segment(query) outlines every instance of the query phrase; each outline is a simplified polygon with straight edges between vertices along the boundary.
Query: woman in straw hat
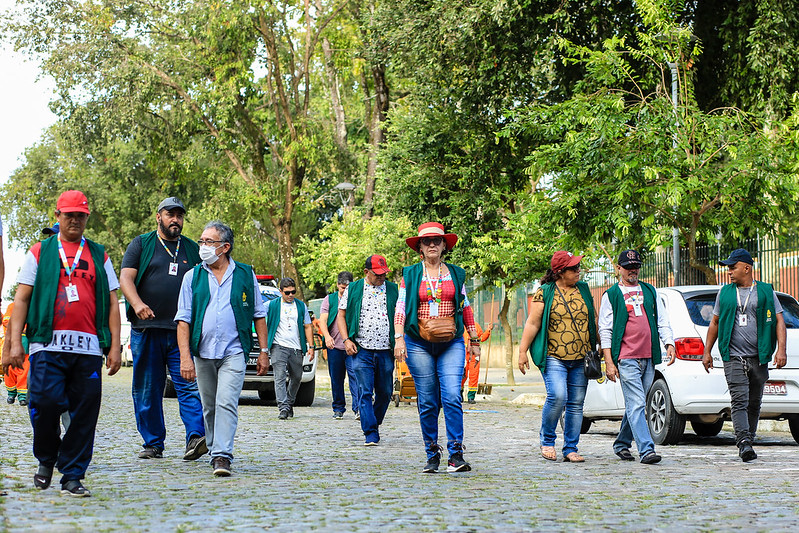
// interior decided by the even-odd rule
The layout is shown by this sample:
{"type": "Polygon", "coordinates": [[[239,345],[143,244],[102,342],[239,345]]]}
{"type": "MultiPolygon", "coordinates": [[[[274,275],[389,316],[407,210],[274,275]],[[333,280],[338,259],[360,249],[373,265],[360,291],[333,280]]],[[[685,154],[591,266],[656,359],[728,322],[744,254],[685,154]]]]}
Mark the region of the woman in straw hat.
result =
{"type": "Polygon", "coordinates": [[[457,235],[445,232],[441,223],[429,222],[419,226],[417,236],[406,239],[407,245],[420,254],[421,262],[404,268],[394,322],[396,331],[395,358],[399,361],[407,360],[407,364],[415,383],[422,434],[427,454],[427,462],[422,472],[433,473],[438,471],[442,449],[438,443],[438,417],[443,407],[447,435],[448,472],[470,471],[472,467],[463,459],[463,414],[460,391],[464,367],[464,329],[469,333],[470,351],[479,358],[480,348],[473,313],[465,292],[465,271],[461,268],[443,261],[444,254],[454,246],[458,239],[457,235]]]}

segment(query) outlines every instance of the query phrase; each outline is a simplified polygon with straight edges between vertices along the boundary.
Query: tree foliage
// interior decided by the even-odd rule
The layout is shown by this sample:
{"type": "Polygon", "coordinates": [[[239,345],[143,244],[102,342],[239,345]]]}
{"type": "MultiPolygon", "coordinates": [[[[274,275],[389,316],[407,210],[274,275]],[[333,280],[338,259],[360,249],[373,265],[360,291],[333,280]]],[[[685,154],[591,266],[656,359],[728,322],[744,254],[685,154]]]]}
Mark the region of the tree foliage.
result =
{"type": "Polygon", "coordinates": [[[623,39],[608,39],[603,50],[589,50],[564,41],[562,45],[566,55],[584,63],[588,73],[585,86],[593,89],[551,106],[532,106],[519,114],[519,121],[505,132],[522,129],[525,136],[535,136],[542,145],[528,155],[529,171],[535,182],[548,182],[548,201],[536,204],[553,220],[559,220],[568,230],[571,237],[589,244],[617,242],[622,246],[653,247],[669,240],[671,227],[677,227],[689,250],[690,265],[705,272],[709,283],[715,283],[715,272],[696,259],[696,240],[716,241],[723,227],[724,239],[733,240],[751,236],[794,212],[794,204],[799,192],[792,166],[794,161],[784,132],[763,133],[763,122],[737,109],[726,108],[703,112],[695,102],[688,60],[696,48],[686,29],[669,24],[668,19],[652,17],[648,33],[638,36],[642,46],[631,49],[623,39]],[[668,58],[679,58],[680,100],[676,106],[667,91],[668,58]],[[651,85],[630,66],[629,57],[644,59],[661,82],[651,85]],[[635,91],[620,89],[632,85],[635,91]]]}

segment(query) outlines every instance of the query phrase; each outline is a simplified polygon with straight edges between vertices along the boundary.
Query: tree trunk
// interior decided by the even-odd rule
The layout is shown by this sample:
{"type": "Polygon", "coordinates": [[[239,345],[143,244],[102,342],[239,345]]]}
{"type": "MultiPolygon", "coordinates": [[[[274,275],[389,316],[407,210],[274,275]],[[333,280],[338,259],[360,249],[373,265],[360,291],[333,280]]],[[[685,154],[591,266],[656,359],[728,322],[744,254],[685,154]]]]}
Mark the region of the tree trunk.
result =
{"type": "Polygon", "coordinates": [[[385,77],[385,65],[372,65],[372,74],[375,90],[375,100],[370,127],[370,151],[368,163],[364,199],[365,212],[364,219],[370,219],[373,213],[374,193],[375,188],[377,160],[380,147],[386,138],[383,126],[389,108],[389,89],[385,77]]]}
{"type": "Polygon", "coordinates": [[[298,273],[294,264],[293,249],[293,245],[291,235],[291,228],[292,224],[291,219],[281,216],[272,219],[278,241],[279,257],[281,265],[281,276],[295,279],[297,292],[296,298],[304,300],[303,294],[298,273]]]}
{"type": "Polygon", "coordinates": [[[505,334],[505,356],[506,378],[508,385],[515,386],[515,378],[513,370],[513,340],[511,326],[508,319],[509,304],[510,304],[509,292],[506,286],[503,286],[504,296],[503,304],[499,314],[499,318],[505,334]]]}
{"type": "MultiPolygon", "coordinates": [[[[334,135],[335,141],[339,148],[343,150],[347,149],[347,139],[346,118],[344,108],[341,101],[339,86],[338,74],[333,61],[332,49],[328,37],[323,37],[321,41],[321,46],[323,53],[325,70],[327,78],[327,82],[333,114],[335,122],[335,130],[334,135]]],[[[322,13],[323,9],[321,0],[316,0],[317,11],[322,13]]]]}
{"type": "Polygon", "coordinates": [[[690,266],[704,273],[707,285],[715,285],[717,282],[716,274],[715,270],[711,268],[707,265],[702,263],[698,260],[696,246],[696,235],[695,231],[691,231],[686,237],[689,255],[689,266],[690,266]]]}

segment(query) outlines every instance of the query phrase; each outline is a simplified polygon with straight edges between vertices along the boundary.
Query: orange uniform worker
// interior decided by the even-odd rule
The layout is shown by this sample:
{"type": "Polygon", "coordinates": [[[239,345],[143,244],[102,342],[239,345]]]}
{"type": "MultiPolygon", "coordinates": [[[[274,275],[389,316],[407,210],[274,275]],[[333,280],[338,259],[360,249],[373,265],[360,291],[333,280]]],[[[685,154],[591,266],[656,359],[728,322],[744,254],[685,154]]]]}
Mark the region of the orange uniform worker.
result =
{"type": "MultiPolygon", "coordinates": [[[[4,377],[4,381],[7,392],[7,404],[13,404],[18,398],[20,406],[26,406],[28,403],[28,388],[27,383],[28,373],[30,365],[26,339],[23,333],[23,345],[26,349],[24,363],[22,369],[10,367],[4,377]]],[[[7,336],[7,330],[14,305],[12,301],[2,318],[2,322],[4,341],[7,336]]],[[[7,349],[8,343],[3,342],[3,351],[7,349]]]]}
{"type": "MultiPolygon", "coordinates": [[[[467,380],[469,381],[469,386],[467,396],[469,405],[476,403],[475,397],[478,389],[480,360],[479,356],[470,356],[469,343],[469,336],[465,331],[464,336],[467,348],[465,352],[466,363],[464,369],[464,375],[462,381],[461,390],[463,388],[467,380]]],[[[487,325],[485,331],[476,323],[475,323],[478,338],[481,343],[485,342],[490,337],[494,324],[492,323],[487,325]]]]}

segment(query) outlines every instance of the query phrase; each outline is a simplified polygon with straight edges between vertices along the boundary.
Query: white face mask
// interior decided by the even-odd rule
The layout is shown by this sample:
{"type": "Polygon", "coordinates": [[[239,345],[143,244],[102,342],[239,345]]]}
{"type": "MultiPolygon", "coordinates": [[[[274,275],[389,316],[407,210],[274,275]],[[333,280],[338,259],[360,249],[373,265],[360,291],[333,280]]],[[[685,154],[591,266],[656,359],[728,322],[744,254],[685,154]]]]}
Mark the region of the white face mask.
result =
{"type": "Polygon", "coordinates": [[[219,258],[215,252],[217,248],[213,246],[207,245],[203,245],[199,247],[199,255],[202,260],[209,265],[215,263],[219,258]]]}

